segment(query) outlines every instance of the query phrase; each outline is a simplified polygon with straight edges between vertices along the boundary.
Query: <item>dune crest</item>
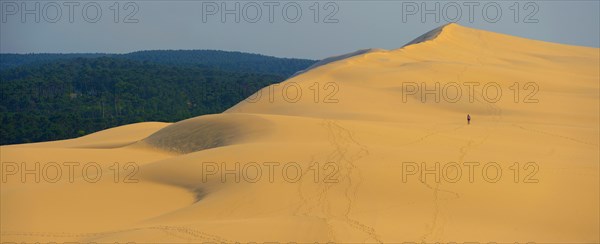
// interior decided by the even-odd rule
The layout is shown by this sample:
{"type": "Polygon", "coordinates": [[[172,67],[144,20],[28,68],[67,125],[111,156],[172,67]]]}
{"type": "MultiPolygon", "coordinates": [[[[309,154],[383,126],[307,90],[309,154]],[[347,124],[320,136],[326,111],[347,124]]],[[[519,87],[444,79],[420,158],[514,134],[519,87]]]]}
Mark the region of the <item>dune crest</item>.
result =
{"type": "Polygon", "coordinates": [[[267,131],[269,121],[260,119],[258,116],[242,114],[222,114],[220,115],[207,115],[181,121],[165,127],[142,140],[142,142],[157,148],[178,153],[187,153],[224,146],[232,145],[236,143],[240,143],[244,138],[252,138],[267,133],[267,131]]]}
{"type": "Polygon", "coordinates": [[[416,38],[403,46],[404,47],[411,45],[416,44],[435,39],[438,35],[444,31],[444,27],[445,28],[450,25],[457,25],[453,23],[448,23],[450,24],[443,25],[428,32],[416,38]]]}

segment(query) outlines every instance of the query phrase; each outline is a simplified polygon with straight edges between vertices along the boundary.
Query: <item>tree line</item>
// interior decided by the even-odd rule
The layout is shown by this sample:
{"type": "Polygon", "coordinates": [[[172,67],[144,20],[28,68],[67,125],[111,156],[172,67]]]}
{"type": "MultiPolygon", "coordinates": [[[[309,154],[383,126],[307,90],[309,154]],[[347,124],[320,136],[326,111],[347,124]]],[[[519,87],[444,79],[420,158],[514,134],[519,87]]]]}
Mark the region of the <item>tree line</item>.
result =
{"type": "MultiPolygon", "coordinates": [[[[185,63],[186,58],[157,61],[146,60],[147,58],[124,58],[112,56],[93,56],[62,58],[39,62],[22,63],[0,71],[0,94],[2,98],[0,104],[0,145],[13,144],[73,138],[116,126],[143,121],[156,121],[173,122],[205,114],[220,113],[244,99],[263,87],[283,81],[292,73],[310,66],[313,61],[307,61],[302,64],[285,59],[275,65],[270,65],[269,62],[254,64],[265,68],[252,71],[238,62],[232,61],[230,66],[224,61],[219,65],[204,65],[197,63],[185,63]]],[[[141,52],[135,55],[143,56],[148,54],[141,52]]],[[[156,52],[158,56],[170,54],[156,52]]],[[[220,57],[225,61],[233,57],[220,57]]]]}

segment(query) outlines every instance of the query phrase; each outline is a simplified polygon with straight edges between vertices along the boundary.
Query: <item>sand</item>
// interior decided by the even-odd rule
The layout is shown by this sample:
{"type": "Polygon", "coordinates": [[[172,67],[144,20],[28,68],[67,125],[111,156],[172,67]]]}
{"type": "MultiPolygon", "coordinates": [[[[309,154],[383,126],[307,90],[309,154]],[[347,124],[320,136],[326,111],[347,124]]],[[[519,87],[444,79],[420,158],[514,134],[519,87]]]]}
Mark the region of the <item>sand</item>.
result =
{"type": "Polygon", "coordinates": [[[396,50],[371,50],[354,54],[311,68],[279,84],[268,87],[221,114],[201,116],[176,123],[142,123],[114,128],[76,139],[54,142],[4,146],[0,148],[4,180],[1,189],[1,238],[3,242],[61,241],[198,243],[203,242],[493,242],[596,243],[600,241],[599,200],[600,49],[557,44],[525,39],[451,24],[435,30],[396,50]],[[40,168],[40,183],[35,183],[35,173],[22,176],[23,167],[32,170],[37,162],[40,168]],[[67,162],[78,162],[73,179],[67,176],[67,162]],[[49,182],[54,179],[56,164],[64,168],[58,182],[49,182]],[[437,92],[421,94],[422,89],[434,90],[436,82],[440,86],[437,92]],[[465,120],[468,113],[473,118],[469,126],[465,120]]]}

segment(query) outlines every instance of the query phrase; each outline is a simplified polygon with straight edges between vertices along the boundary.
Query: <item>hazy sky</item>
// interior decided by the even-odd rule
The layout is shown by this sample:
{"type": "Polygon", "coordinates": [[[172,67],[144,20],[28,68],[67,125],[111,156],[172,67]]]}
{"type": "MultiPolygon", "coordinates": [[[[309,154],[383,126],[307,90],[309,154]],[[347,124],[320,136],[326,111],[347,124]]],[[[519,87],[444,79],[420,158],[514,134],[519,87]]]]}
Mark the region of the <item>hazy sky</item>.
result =
{"type": "Polygon", "coordinates": [[[29,0],[12,1],[0,0],[0,53],[47,53],[96,52],[121,53],[142,50],[165,49],[213,49],[249,52],[281,57],[293,57],[319,59],[366,48],[396,49],[427,31],[448,22],[457,22],[465,26],[547,41],[596,47],[600,46],[600,0],[576,1],[363,1],[359,0],[341,1],[198,1],[190,0],[170,1],[152,0],[127,2],[110,0],[90,1],[43,1],[29,0]]]}

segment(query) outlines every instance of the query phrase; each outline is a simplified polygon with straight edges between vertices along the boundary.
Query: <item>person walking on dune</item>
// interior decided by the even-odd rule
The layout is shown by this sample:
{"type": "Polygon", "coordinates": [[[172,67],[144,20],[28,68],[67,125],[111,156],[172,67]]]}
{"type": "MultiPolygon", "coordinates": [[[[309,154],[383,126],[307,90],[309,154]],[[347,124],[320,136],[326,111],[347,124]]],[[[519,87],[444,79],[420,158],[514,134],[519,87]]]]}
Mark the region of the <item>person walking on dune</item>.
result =
{"type": "Polygon", "coordinates": [[[470,124],[471,116],[468,114],[467,117],[467,121],[470,126],[470,124]]]}

